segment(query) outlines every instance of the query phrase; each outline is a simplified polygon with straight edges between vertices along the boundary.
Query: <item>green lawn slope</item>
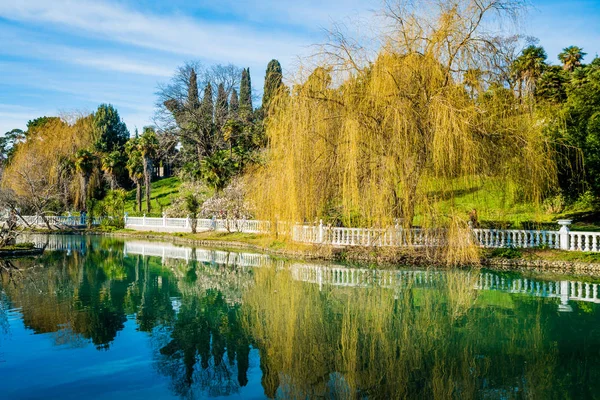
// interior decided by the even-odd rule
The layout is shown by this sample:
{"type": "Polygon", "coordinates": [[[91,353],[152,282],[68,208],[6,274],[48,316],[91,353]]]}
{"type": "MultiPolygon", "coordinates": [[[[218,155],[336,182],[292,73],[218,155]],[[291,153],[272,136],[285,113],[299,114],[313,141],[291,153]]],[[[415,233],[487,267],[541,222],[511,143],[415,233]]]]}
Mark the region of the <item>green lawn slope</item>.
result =
{"type": "MultiPolygon", "coordinates": [[[[171,205],[173,200],[178,194],[181,183],[180,179],[177,177],[171,177],[158,180],[151,183],[151,205],[152,211],[151,213],[147,213],[146,204],[144,199],[142,206],[142,213],[145,213],[149,216],[161,216],[162,210],[171,205]]],[[[136,206],[136,190],[134,189],[127,193],[125,200],[125,212],[128,212],[130,216],[136,216],[141,214],[135,210],[136,206]]],[[[145,194],[142,187],[142,198],[145,194]]]]}

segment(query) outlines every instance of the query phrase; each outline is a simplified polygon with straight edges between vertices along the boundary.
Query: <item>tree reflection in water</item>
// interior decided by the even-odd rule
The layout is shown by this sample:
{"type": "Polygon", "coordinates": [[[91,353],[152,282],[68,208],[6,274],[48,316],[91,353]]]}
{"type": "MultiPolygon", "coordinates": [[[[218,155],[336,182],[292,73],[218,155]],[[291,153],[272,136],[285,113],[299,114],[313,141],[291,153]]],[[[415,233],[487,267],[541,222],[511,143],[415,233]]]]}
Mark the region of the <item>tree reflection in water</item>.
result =
{"type": "Polygon", "coordinates": [[[251,280],[251,271],[238,271],[228,266],[176,263],[165,266],[160,258],[135,256],[124,257],[121,251],[124,243],[113,240],[89,240],[77,246],[82,251],[66,252],[51,252],[37,259],[26,259],[15,261],[15,268],[4,268],[1,275],[0,322],[5,321],[7,308],[19,308],[26,327],[37,333],[52,333],[56,345],[79,347],[92,343],[100,350],[109,350],[119,331],[123,330],[128,317],[135,320],[138,330],[149,333],[151,342],[155,345],[155,363],[157,371],[171,378],[173,392],[188,399],[236,393],[248,383],[250,340],[241,327],[239,302],[242,287],[247,287],[251,280]],[[223,289],[233,300],[227,299],[215,288],[223,289]]]}
{"type": "Polygon", "coordinates": [[[260,352],[264,394],[271,398],[424,398],[552,398],[561,395],[560,375],[556,370],[558,355],[556,343],[548,339],[549,327],[540,306],[532,304],[506,310],[489,307],[474,289],[474,276],[461,272],[449,272],[445,281],[435,288],[425,289],[410,286],[399,291],[374,287],[363,289],[325,287],[322,291],[317,285],[307,285],[293,280],[290,272],[270,270],[255,271],[255,284],[244,296],[245,328],[250,332],[260,352]]]}
{"type": "Polygon", "coordinates": [[[37,333],[52,333],[56,345],[80,347],[92,344],[98,349],[112,351],[118,332],[132,328],[145,333],[151,345],[153,372],[167,377],[173,394],[187,399],[240,394],[249,381],[250,354],[258,354],[264,396],[271,398],[463,398],[591,398],[600,392],[600,307],[573,302],[573,314],[556,313],[558,299],[543,299],[516,294],[474,290],[477,274],[456,270],[447,272],[439,282],[424,287],[413,284],[395,288],[321,285],[299,281],[286,265],[253,269],[231,265],[177,261],[137,255],[123,256],[123,243],[115,240],[83,238],[79,251],[49,253],[39,258],[19,260],[4,266],[0,275],[0,333],[9,330],[8,310],[18,308],[25,326],[37,333]]]}

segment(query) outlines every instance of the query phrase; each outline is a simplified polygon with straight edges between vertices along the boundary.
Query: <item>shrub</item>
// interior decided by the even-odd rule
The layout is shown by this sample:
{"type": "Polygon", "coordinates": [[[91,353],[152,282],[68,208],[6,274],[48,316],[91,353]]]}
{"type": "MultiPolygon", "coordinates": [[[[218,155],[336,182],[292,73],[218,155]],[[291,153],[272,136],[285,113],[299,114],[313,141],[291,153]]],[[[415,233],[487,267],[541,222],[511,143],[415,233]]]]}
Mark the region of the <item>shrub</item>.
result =
{"type": "Polygon", "coordinates": [[[509,259],[517,259],[522,257],[523,255],[521,251],[515,248],[511,247],[507,248],[501,248],[495,249],[491,252],[491,256],[494,257],[509,259]]]}

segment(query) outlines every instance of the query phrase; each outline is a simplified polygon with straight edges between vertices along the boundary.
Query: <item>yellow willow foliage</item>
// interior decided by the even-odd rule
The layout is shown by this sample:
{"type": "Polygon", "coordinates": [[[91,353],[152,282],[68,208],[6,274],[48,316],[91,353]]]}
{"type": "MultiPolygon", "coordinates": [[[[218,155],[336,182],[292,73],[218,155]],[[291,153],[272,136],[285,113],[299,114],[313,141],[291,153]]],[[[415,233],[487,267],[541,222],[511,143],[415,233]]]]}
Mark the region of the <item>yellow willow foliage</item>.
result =
{"type": "MultiPolygon", "coordinates": [[[[19,196],[26,198],[32,196],[32,186],[42,183],[49,196],[58,192],[66,190],[72,199],[76,201],[81,197],[79,193],[80,189],[79,179],[74,176],[73,168],[68,168],[71,157],[80,149],[89,147],[92,143],[92,116],[80,117],[74,124],[69,124],[58,118],[53,118],[30,134],[25,143],[19,144],[14,156],[3,175],[2,182],[3,187],[12,189],[19,196]]],[[[90,182],[90,187],[94,187],[94,182],[99,183],[101,178],[95,173],[90,182]]]]}
{"type": "Polygon", "coordinates": [[[538,201],[554,179],[555,172],[549,154],[550,148],[544,139],[533,115],[514,113],[495,121],[486,121],[487,116],[461,85],[445,83],[446,72],[435,58],[416,54],[403,56],[383,52],[374,64],[351,77],[339,88],[331,89],[328,70],[321,68],[316,70],[304,84],[297,86],[292,94],[279,97],[266,127],[270,143],[268,164],[258,172],[256,181],[262,189],[254,191],[255,200],[263,217],[282,220],[312,221],[323,216],[328,207],[338,206],[346,225],[390,225],[398,218],[403,218],[406,225],[412,225],[416,211],[429,222],[435,219],[437,227],[441,222],[436,207],[437,200],[451,195],[457,184],[465,185],[474,180],[478,182],[492,177],[504,187],[518,187],[523,200],[538,201]]]}
{"type": "Polygon", "coordinates": [[[313,285],[295,281],[290,270],[266,268],[255,271],[255,285],[249,287],[243,296],[244,329],[254,338],[261,357],[261,369],[269,373],[263,377],[264,392],[271,397],[280,390],[282,398],[298,398],[328,397],[333,382],[337,398],[379,398],[383,399],[418,398],[480,398],[482,380],[492,374],[501,382],[508,382],[515,372],[509,368],[510,363],[498,362],[501,357],[514,357],[513,364],[523,363],[528,385],[526,394],[533,398],[544,398],[553,387],[550,379],[556,378],[557,352],[552,342],[543,334],[547,329],[539,312],[525,317],[531,329],[524,330],[512,314],[506,314],[488,306],[473,288],[478,274],[461,271],[451,272],[434,287],[428,288],[412,284],[394,289],[381,287],[347,288],[313,285]]]}
{"type": "MultiPolygon", "coordinates": [[[[485,67],[494,51],[480,46],[485,42],[479,27],[484,15],[497,11],[513,11],[518,2],[510,0],[459,0],[451,2],[429,0],[421,2],[402,2],[392,15],[398,29],[380,40],[385,44],[374,61],[365,66],[357,65],[352,57],[338,56],[335,60],[323,62],[307,79],[295,85],[289,94],[282,92],[274,100],[266,124],[269,146],[266,165],[252,175],[252,196],[260,218],[298,222],[312,222],[321,218],[341,220],[345,226],[391,226],[400,221],[407,228],[416,223],[425,227],[446,228],[457,218],[466,221],[468,215],[460,215],[452,208],[441,208],[442,200],[452,199],[462,189],[492,182],[509,204],[517,201],[538,202],[555,182],[556,173],[549,146],[542,134],[542,124],[532,108],[521,105],[513,93],[490,87],[483,93],[474,94],[464,86],[463,72],[478,66],[485,67]],[[338,68],[342,58],[346,68],[338,68]]],[[[472,252],[467,252],[459,258],[472,261],[472,252]]]]}

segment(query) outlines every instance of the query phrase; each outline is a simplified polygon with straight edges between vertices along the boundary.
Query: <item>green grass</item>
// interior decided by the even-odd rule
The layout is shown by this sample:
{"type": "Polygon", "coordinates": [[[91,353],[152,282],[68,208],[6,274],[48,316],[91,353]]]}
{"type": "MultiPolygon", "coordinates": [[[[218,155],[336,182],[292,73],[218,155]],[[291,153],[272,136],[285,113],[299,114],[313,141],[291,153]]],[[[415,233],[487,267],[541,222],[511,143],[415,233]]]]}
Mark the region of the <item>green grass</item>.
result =
{"type": "MultiPolygon", "coordinates": [[[[151,183],[151,201],[152,213],[148,215],[146,208],[146,204],[143,200],[142,209],[142,213],[147,213],[148,216],[157,215],[158,217],[161,213],[161,210],[171,205],[174,198],[178,194],[181,183],[180,179],[176,177],[171,177],[169,178],[164,178],[151,183]]],[[[139,214],[136,210],[136,190],[134,189],[127,193],[125,201],[125,212],[128,212],[130,216],[135,216],[139,214]]],[[[142,192],[142,196],[144,196],[144,192],[142,192]]]]}
{"type": "Polygon", "coordinates": [[[484,251],[484,256],[488,258],[520,259],[533,261],[538,260],[574,262],[593,263],[600,263],[600,253],[575,251],[570,251],[551,249],[488,249],[484,251]]]}
{"type": "Polygon", "coordinates": [[[30,250],[34,248],[35,248],[35,244],[31,242],[25,242],[23,243],[16,243],[16,244],[3,247],[0,248],[0,251],[7,251],[26,250],[30,250]]]}
{"type": "MultiPolygon", "coordinates": [[[[582,231],[600,231],[600,212],[594,211],[591,206],[582,206],[577,203],[567,207],[560,213],[548,213],[543,206],[530,203],[522,203],[516,202],[504,195],[505,191],[491,181],[479,184],[465,182],[460,178],[447,183],[454,189],[448,193],[437,194],[441,212],[448,215],[453,210],[457,211],[461,216],[467,216],[471,210],[476,209],[481,227],[489,227],[511,229],[559,229],[556,220],[561,219],[573,219],[571,229],[582,231]]],[[[431,192],[431,197],[436,196],[436,192],[431,192]]]]}

